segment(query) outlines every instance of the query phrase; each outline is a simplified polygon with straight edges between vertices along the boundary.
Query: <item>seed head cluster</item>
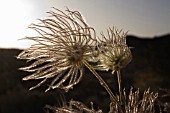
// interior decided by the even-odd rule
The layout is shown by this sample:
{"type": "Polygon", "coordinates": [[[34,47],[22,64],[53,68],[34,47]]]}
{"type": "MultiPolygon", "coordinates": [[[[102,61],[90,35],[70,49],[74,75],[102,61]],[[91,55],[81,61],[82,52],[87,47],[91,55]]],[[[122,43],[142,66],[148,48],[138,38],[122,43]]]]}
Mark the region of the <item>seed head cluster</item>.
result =
{"type": "Polygon", "coordinates": [[[43,20],[39,19],[40,23],[36,24],[32,24],[28,27],[38,32],[38,36],[26,37],[26,39],[32,40],[36,42],[36,43],[19,54],[17,58],[20,59],[25,59],[34,62],[30,65],[25,67],[19,68],[24,71],[32,72],[32,74],[27,76],[22,79],[24,80],[37,79],[41,79],[41,82],[29,89],[33,89],[39,87],[49,79],[52,80],[48,87],[46,91],[57,88],[63,89],[67,91],[75,85],[79,83],[83,75],[84,63],[85,62],[93,63],[94,69],[103,70],[110,70],[115,71],[118,67],[120,68],[125,67],[131,60],[131,54],[130,50],[126,44],[126,33],[122,33],[116,29],[108,29],[108,37],[106,37],[102,33],[102,38],[97,39],[95,31],[93,28],[88,26],[83,17],[78,11],[71,11],[68,9],[64,12],[58,9],[53,8],[54,11],[46,12],[50,15],[49,18],[43,20]]]}
{"type": "MultiPolygon", "coordinates": [[[[48,12],[49,17],[45,19],[39,19],[39,24],[31,24],[28,28],[32,29],[38,33],[37,36],[33,36],[25,37],[25,39],[32,40],[37,42],[30,47],[23,50],[16,58],[21,59],[27,60],[31,64],[25,67],[21,67],[20,70],[26,71],[32,73],[22,79],[25,80],[41,80],[38,84],[30,88],[31,90],[40,86],[45,83],[49,83],[46,91],[53,89],[62,89],[66,92],[73,88],[74,86],[78,84],[84,75],[84,68],[85,66],[94,74],[101,84],[106,90],[109,95],[111,100],[110,105],[110,109],[109,113],[155,113],[154,104],[159,94],[150,93],[149,90],[145,91],[142,98],[139,97],[139,90],[133,91],[132,87],[127,95],[125,90],[123,91],[121,87],[121,80],[120,69],[127,66],[130,62],[132,58],[131,52],[130,48],[126,45],[126,35],[128,34],[114,27],[107,30],[107,36],[102,33],[100,37],[96,38],[96,34],[94,28],[88,26],[83,17],[78,11],[71,11],[68,9],[64,12],[58,9],[53,8],[53,10],[48,12]],[[105,82],[95,70],[106,71],[111,70],[113,74],[116,70],[118,75],[119,95],[116,97],[112,92],[108,86],[105,82]]],[[[71,100],[69,104],[61,107],[57,107],[47,106],[46,107],[51,110],[55,113],[95,113],[102,113],[102,110],[94,110],[93,106],[90,107],[92,108],[86,107],[83,103],[76,101],[71,100]]]]}

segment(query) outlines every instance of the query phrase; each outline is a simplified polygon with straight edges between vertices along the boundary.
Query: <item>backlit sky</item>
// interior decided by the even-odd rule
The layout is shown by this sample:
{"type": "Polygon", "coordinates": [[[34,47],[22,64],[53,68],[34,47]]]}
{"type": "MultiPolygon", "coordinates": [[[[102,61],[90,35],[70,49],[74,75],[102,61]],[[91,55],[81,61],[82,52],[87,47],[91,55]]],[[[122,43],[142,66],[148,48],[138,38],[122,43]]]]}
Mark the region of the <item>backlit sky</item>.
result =
{"type": "Polygon", "coordinates": [[[77,10],[82,13],[86,20],[88,24],[96,29],[97,34],[100,34],[100,32],[104,31],[109,27],[115,26],[121,29],[122,27],[124,31],[129,31],[129,35],[130,34],[142,37],[150,37],[159,36],[165,34],[170,33],[170,0],[0,0],[0,16],[1,14],[0,21],[0,47],[5,47],[9,48],[11,47],[20,48],[27,47],[33,42],[23,41],[17,41],[20,39],[27,35],[27,36],[33,33],[27,29],[28,25],[32,23],[36,23],[38,18],[46,18],[48,15],[45,13],[53,8],[50,7],[55,7],[59,9],[65,10],[67,6],[70,10],[77,10]]]}

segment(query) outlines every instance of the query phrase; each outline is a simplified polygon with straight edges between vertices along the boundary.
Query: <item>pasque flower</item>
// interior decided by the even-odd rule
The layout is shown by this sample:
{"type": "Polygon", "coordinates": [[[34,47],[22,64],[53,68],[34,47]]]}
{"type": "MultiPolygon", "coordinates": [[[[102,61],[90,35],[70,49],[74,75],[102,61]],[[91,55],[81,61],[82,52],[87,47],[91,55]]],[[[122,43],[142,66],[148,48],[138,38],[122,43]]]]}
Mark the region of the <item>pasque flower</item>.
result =
{"type": "Polygon", "coordinates": [[[100,109],[96,111],[93,106],[93,104],[91,101],[91,108],[89,108],[81,102],[73,100],[70,100],[69,103],[64,105],[60,107],[57,107],[48,105],[47,104],[45,108],[46,108],[53,111],[55,113],[103,113],[101,109],[100,111],[100,109]]]}
{"type": "Polygon", "coordinates": [[[92,28],[87,25],[81,14],[77,11],[70,11],[68,8],[65,13],[55,8],[54,7],[54,11],[46,12],[50,15],[49,18],[43,20],[39,19],[40,23],[36,24],[31,24],[29,27],[37,32],[39,34],[37,36],[27,37],[25,38],[27,39],[35,41],[36,43],[19,54],[17,58],[20,59],[26,59],[33,62],[30,66],[23,67],[19,69],[33,73],[23,78],[23,80],[38,79],[43,80],[35,86],[29,89],[33,89],[40,86],[50,78],[52,81],[47,90],[58,88],[64,89],[66,92],[80,81],[83,75],[83,61],[92,58],[92,49],[96,42],[95,36],[95,32],[92,28]]]}
{"type": "MultiPolygon", "coordinates": [[[[131,61],[132,57],[130,49],[127,45],[126,42],[126,35],[127,33],[122,32],[122,30],[119,31],[119,30],[113,27],[112,30],[110,27],[107,31],[108,35],[107,38],[102,32],[101,36],[103,37],[99,38],[98,50],[99,50],[98,60],[99,59],[96,65],[92,66],[96,69],[106,71],[110,70],[112,71],[112,75],[115,71],[117,72],[117,76],[119,89],[119,93],[120,97],[119,99],[120,103],[119,108],[122,103],[122,93],[121,80],[121,76],[120,69],[124,67],[131,61]]],[[[114,100],[116,100],[115,98],[114,100]]]]}
{"type": "MultiPolygon", "coordinates": [[[[116,103],[112,102],[110,104],[110,109],[109,113],[122,113],[120,112],[125,113],[154,113],[156,112],[155,108],[155,104],[158,98],[158,93],[150,92],[150,89],[145,90],[142,96],[142,98],[141,98],[139,89],[136,90],[136,91],[131,87],[128,95],[125,90],[124,88],[123,93],[123,104],[121,108],[120,107],[118,108],[116,103]]],[[[161,113],[161,111],[159,112],[161,113]]]]}
{"type": "Polygon", "coordinates": [[[99,42],[98,46],[100,53],[99,57],[100,61],[96,67],[94,67],[100,70],[104,70],[106,71],[108,70],[112,70],[112,73],[124,67],[131,61],[132,57],[130,49],[127,45],[126,42],[126,34],[128,33],[125,33],[120,30],[120,31],[117,29],[113,27],[112,29],[110,28],[107,30],[108,36],[105,36],[102,32],[101,36],[103,37],[99,38],[99,42]]]}

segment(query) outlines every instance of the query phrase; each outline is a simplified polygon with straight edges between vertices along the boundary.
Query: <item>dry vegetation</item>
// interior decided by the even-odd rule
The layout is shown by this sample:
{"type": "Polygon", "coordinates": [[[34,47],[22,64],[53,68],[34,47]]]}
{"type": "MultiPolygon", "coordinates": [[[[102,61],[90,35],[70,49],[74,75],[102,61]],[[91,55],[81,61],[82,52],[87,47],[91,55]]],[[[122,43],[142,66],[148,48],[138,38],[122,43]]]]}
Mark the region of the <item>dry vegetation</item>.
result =
{"type": "MultiPolygon", "coordinates": [[[[68,9],[64,12],[53,7],[53,11],[48,12],[49,18],[43,20],[39,19],[40,23],[36,24],[31,24],[29,28],[33,29],[39,34],[38,36],[28,37],[24,38],[37,42],[37,43],[26,49],[19,54],[17,58],[20,59],[25,59],[29,62],[32,62],[32,64],[28,66],[20,68],[20,70],[31,72],[31,74],[23,78],[23,80],[41,80],[38,84],[30,88],[31,90],[41,86],[49,80],[51,82],[48,86],[46,90],[47,91],[55,89],[60,89],[68,92],[81,82],[85,74],[84,69],[85,67],[91,71],[91,72],[97,79],[100,84],[106,91],[110,97],[110,108],[109,113],[154,113],[157,111],[161,112],[161,104],[157,103],[158,93],[151,92],[149,88],[141,94],[138,88],[137,90],[132,88],[128,91],[122,89],[122,82],[121,69],[126,67],[130,62],[132,58],[130,47],[126,43],[126,33],[114,27],[107,30],[107,35],[102,33],[100,37],[96,38],[95,30],[87,24],[81,14],[77,11],[71,11],[68,9]],[[111,71],[111,75],[115,74],[117,75],[118,87],[119,90],[117,94],[113,92],[108,85],[102,78],[97,71],[105,71],[103,72],[111,71]]],[[[46,108],[56,113],[101,113],[104,112],[100,109],[94,109],[92,102],[90,107],[78,101],[72,100],[60,107],[47,105],[46,108]]]]}

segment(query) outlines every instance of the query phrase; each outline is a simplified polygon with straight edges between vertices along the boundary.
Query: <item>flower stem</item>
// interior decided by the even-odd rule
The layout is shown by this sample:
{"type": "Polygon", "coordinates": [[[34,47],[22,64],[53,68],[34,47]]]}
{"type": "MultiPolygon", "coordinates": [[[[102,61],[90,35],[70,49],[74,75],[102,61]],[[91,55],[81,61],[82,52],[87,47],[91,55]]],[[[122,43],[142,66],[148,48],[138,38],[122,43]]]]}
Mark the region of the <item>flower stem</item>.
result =
{"type": "Polygon", "coordinates": [[[122,91],[121,80],[121,76],[120,69],[118,69],[117,72],[118,85],[119,89],[119,100],[122,106],[122,91]]]}
{"type": "Polygon", "coordinates": [[[118,107],[122,107],[121,106],[118,101],[117,99],[112,92],[108,86],[105,82],[100,76],[93,68],[87,61],[83,61],[84,65],[92,72],[99,81],[102,87],[104,87],[106,91],[107,91],[110,96],[111,100],[115,102],[118,106],[118,107]]]}

